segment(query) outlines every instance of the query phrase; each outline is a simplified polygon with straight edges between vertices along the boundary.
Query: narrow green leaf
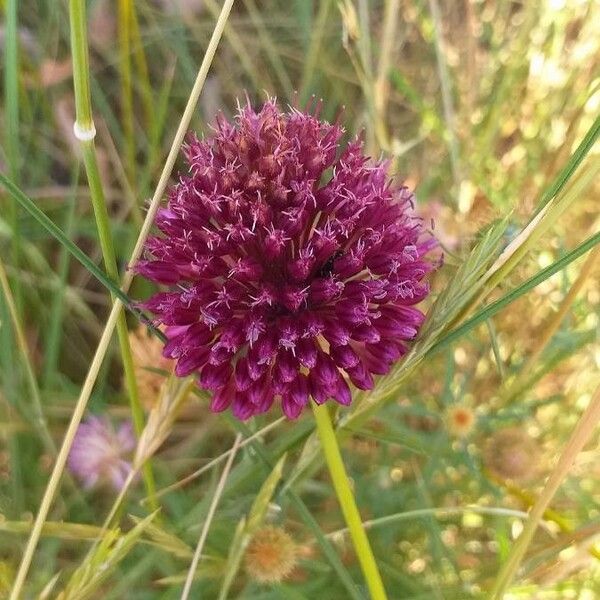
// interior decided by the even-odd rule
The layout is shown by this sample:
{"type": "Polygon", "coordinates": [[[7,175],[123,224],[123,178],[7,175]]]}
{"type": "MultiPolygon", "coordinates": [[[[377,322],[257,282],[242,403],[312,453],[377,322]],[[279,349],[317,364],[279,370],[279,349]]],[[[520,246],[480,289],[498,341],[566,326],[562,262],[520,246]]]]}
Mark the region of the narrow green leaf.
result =
{"type": "Polygon", "coordinates": [[[437,352],[456,340],[481,323],[490,318],[553,275],[565,268],[572,262],[583,255],[600,242],[600,232],[598,232],[561,258],[494,302],[483,308],[460,326],[442,337],[430,350],[431,353],[437,352]]]}
{"type": "Polygon", "coordinates": [[[142,520],[124,535],[117,529],[107,531],[99,542],[72,575],[63,591],[57,596],[57,600],[84,600],[92,597],[99,587],[110,575],[115,568],[134,546],[155,517],[158,512],[154,512],[142,520]]]}
{"type": "Polygon", "coordinates": [[[552,183],[543,194],[536,209],[535,215],[554,197],[561,191],[587,155],[598,139],[600,135],[600,114],[595,120],[578,147],[573,154],[567,163],[556,177],[552,183]]]}
{"type": "Polygon", "coordinates": [[[0,182],[16,202],[41,224],[47,232],[51,235],[95,277],[98,281],[123,302],[124,306],[152,331],[161,340],[166,341],[164,334],[153,326],[147,317],[136,308],[133,301],[122,291],[117,283],[107,276],[105,272],[94,263],[83,251],[67,237],[61,229],[42,211],[38,208],[34,201],[24,194],[16,185],[0,172],[0,182]]]}

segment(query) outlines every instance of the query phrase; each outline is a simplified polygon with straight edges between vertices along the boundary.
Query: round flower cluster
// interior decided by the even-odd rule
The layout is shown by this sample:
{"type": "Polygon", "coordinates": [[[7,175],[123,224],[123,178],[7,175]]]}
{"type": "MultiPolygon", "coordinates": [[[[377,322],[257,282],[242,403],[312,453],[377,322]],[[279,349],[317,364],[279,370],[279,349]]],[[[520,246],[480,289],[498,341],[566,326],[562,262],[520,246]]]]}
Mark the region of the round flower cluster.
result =
{"type": "Polygon", "coordinates": [[[137,272],[157,283],[172,286],[172,290],[156,294],[142,305],[154,314],[157,323],[167,326],[164,356],[175,359],[177,376],[199,373],[199,386],[213,392],[212,409],[219,412],[231,406],[234,416],[243,419],[268,410],[276,400],[290,419],[298,416],[311,397],[320,404],[331,398],[346,406],[352,401],[349,382],[366,391],[374,386],[373,376],[384,374],[407,350],[407,342],[415,337],[424,316],[415,306],[429,293],[423,278],[434,266],[425,256],[436,244],[413,213],[413,193],[388,181],[385,163],[372,163],[364,156],[358,140],[341,149],[342,128],[294,109],[281,113],[273,101],[267,101],[258,113],[249,106],[242,108],[232,124],[220,116],[213,136],[203,140],[191,137],[183,150],[190,169],[169,192],[168,206],[157,213],[156,225],[162,234],[147,240],[145,258],[136,265],[137,272]]]}

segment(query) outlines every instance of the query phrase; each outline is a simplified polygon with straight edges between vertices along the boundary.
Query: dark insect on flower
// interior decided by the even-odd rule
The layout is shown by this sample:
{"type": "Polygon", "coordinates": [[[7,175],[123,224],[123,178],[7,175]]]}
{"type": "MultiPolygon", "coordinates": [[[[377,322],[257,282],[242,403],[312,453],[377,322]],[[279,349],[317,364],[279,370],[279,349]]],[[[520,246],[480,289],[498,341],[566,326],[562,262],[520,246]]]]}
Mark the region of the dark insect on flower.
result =
{"type": "Polygon", "coordinates": [[[266,411],[278,400],[288,418],[296,418],[311,397],[320,404],[331,398],[346,406],[351,402],[350,382],[364,391],[374,387],[373,375],[384,374],[407,351],[407,342],[415,337],[424,315],[415,307],[429,292],[423,278],[435,265],[424,257],[436,244],[412,213],[413,195],[406,187],[393,185],[386,176],[386,164],[369,162],[357,140],[340,149],[341,128],[294,109],[280,113],[274,101],[267,101],[258,113],[249,106],[241,108],[233,124],[220,117],[213,135],[204,141],[192,136],[183,149],[190,169],[170,191],[168,206],[160,211],[155,222],[162,234],[146,241],[146,257],[136,265],[137,272],[157,283],[173,286],[172,291],[158,293],[142,305],[154,314],[157,323],[166,325],[164,356],[175,359],[177,376],[199,373],[199,386],[213,392],[212,409],[219,412],[230,406],[240,420],[266,411]]]}
{"type": "Polygon", "coordinates": [[[330,277],[333,273],[333,268],[335,261],[343,255],[343,250],[338,250],[333,253],[331,257],[321,266],[315,276],[321,278],[330,277]]]}

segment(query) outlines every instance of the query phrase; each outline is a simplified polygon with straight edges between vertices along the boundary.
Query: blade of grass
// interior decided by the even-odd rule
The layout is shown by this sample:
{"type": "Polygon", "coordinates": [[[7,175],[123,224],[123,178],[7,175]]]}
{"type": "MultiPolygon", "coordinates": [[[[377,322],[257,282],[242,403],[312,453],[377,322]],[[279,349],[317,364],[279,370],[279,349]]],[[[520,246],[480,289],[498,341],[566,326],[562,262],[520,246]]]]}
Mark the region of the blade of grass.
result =
{"type": "Polygon", "coordinates": [[[333,3],[332,0],[323,0],[318,4],[319,8],[314,23],[309,46],[306,55],[306,59],[303,64],[303,69],[299,88],[300,92],[299,96],[301,105],[306,103],[311,95],[314,76],[323,40],[324,34],[329,17],[331,8],[333,3]]]}
{"type": "MultiPolygon", "coordinates": [[[[159,498],[166,494],[182,487],[222,462],[233,452],[233,448],[230,449],[211,460],[206,464],[189,475],[186,476],[175,483],[162,489],[157,492],[156,497],[159,498]]],[[[286,421],[286,417],[281,417],[245,439],[241,442],[239,447],[242,448],[253,440],[262,436],[286,421]]],[[[146,503],[146,498],[141,502],[146,503]]]]}
{"type": "Polygon", "coordinates": [[[9,314],[12,322],[18,349],[21,354],[27,382],[31,398],[31,404],[33,412],[33,423],[41,438],[46,451],[53,457],[56,455],[56,448],[49,431],[42,404],[39,388],[33,367],[27,342],[19,316],[17,306],[10,287],[3,261],[0,258],[0,285],[9,314]]]}
{"type": "Polygon", "coordinates": [[[432,347],[429,352],[433,354],[460,338],[475,327],[493,316],[553,275],[565,268],[572,262],[590,250],[600,242],[600,231],[569,252],[564,256],[497,300],[482,309],[458,327],[441,337],[432,347]]]}
{"type": "Polygon", "coordinates": [[[6,0],[5,7],[4,72],[4,104],[5,116],[4,120],[6,139],[6,144],[5,148],[10,176],[14,179],[18,179],[18,174],[20,170],[19,135],[19,79],[18,24],[18,0],[6,0]]]}
{"type": "Polygon", "coordinates": [[[436,57],[436,61],[441,91],[444,119],[446,123],[446,135],[444,136],[447,142],[450,159],[451,168],[455,186],[455,192],[457,195],[461,182],[461,175],[459,149],[456,133],[454,104],[453,101],[450,76],[442,47],[443,40],[443,36],[441,23],[442,19],[439,6],[437,0],[429,0],[429,7],[433,24],[433,40],[436,57]]]}
{"type": "Polygon", "coordinates": [[[141,87],[141,95],[144,108],[146,123],[146,128],[150,130],[154,116],[154,105],[147,63],[139,27],[139,22],[137,14],[135,2],[131,1],[129,3],[130,12],[131,36],[133,47],[133,56],[137,70],[138,80],[141,87]]]}
{"type": "MultiPolygon", "coordinates": [[[[587,189],[596,179],[600,170],[600,156],[592,156],[588,162],[584,164],[575,177],[571,177],[560,189],[557,195],[532,217],[529,223],[522,231],[505,249],[485,275],[485,284],[476,300],[477,304],[490,293],[515,267],[530,250],[535,247],[544,234],[554,226],[569,207],[584,194],[587,189]]],[[[468,305],[459,318],[468,312],[470,307],[468,305]]]]}
{"type": "Polygon", "coordinates": [[[264,48],[280,85],[288,100],[291,100],[294,90],[293,85],[282,61],[278,50],[272,40],[260,14],[260,12],[253,0],[243,0],[251,20],[257,32],[261,44],[264,48]]]}
{"type": "MultiPolygon", "coordinates": [[[[18,375],[14,359],[14,338],[12,330],[8,325],[11,319],[8,304],[3,294],[0,294],[0,365],[2,369],[2,389],[6,404],[6,416],[8,424],[17,420],[17,412],[16,408],[19,404],[18,387],[18,375]]],[[[20,437],[16,431],[13,435],[7,435],[7,445],[9,450],[11,475],[10,480],[12,491],[11,497],[14,504],[15,514],[21,514],[24,505],[23,456],[21,449],[20,437]]]]}
{"type": "MultiPolygon", "coordinates": [[[[65,304],[65,296],[67,284],[67,278],[69,267],[69,253],[66,247],[61,244],[57,261],[58,289],[53,292],[49,316],[49,324],[44,347],[44,368],[42,380],[44,388],[49,387],[56,372],[61,343],[61,336],[63,329],[63,320],[65,304]]],[[[75,215],[75,194],[78,184],[79,165],[76,165],[73,183],[73,192],[67,200],[64,229],[66,238],[69,239],[74,225],[75,215]]]]}
{"type": "Polygon", "coordinates": [[[530,513],[530,517],[516,543],[513,547],[508,559],[502,567],[496,579],[490,596],[491,600],[501,600],[517,573],[522,560],[531,542],[545,511],[567,475],[576,457],[591,437],[600,421],[600,387],[598,387],[584,413],[581,417],[540,495],[530,513]]]}
{"type": "Polygon", "coordinates": [[[152,330],[154,334],[164,340],[164,335],[152,325],[148,319],[135,307],[135,303],[125,292],[76,245],[64,233],[44,212],[11,181],[0,171],[0,183],[18,204],[40,223],[45,230],[51,235],[75,258],[105,287],[116,297],[142,322],[152,330]]]}
{"type": "Polygon", "coordinates": [[[228,458],[212,498],[208,513],[205,519],[201,532],[187,575],[181,597],[181,600],[186,600],[189,596],[202,551],[208,534],[209,529],[215,514],[218,503],[224,490],[227,479],[242,438],[242,434],[238,433],[233,444],[231,453],[228,458]]]}
{"type": "Polygon", "coordinates": [[[592,272],[595,265],[600,257],[600,247],[595,247],[590,252],[581,269],[579,274],[562,301],[558,309],[543,326],[541,333],[536,339],[534,348],[530,353],[513,382],[501,393],[501,397],[505,398],[510,396],[523,385],[523,380],[528,378],[535,369],[536,363],[544,350],[559,329],[561,324],[576,298],[592,272]]]}
{"type": "MultiPolygon", "coordinates": [[[[46,519],[59,484],[74,437],[85,410],[105,355],[118,318],[122,311],[123,303],[118,298],[112,308],[76,404],[60,450],[45,491],[20,565],[14,581],[9,600],[18,600],[20,595],[35,552],[43,524],[46,519]]],[[[129,262],[133,265],[140,257],[147,237],[152,226],[179,151],[193,114],[234,0],[225,0],[202,62],[196,79],[166,160],[158,183],[129,262]]],[[[133,279],[133,274],[130,270],[124,275],[122,289],[126,293],[133,279]]]]}
{"type": "Polygon", "coordinates": [[[392,57],[394,43],[396,42],[397,36],[397,27],[400,21],[399,15],[400,7],[400,0],[387,0],[385,4],[385,9],[383,31],[378,63],[377,68],[377,77],[374,86],[374,103],[379,119],[385,122],[386,109],[389,97],[389,75],[390,67],[393,62],[392,57]]]}
{"type": "Polygon", "coordinates": [[[121,103],[121,115],[123,123],[124,145],[124,160],[129,181],[136,182],[135,171],[136,172],[133,102],[131,59],[131,0],[118,0],[117,20],[118,26],[119,68],[119,73],[121,89],[120,95],[121,103]]]}
{"type": "Polygon", "coordinates": [[[567,163],[543,194],[538,204],[535,214],[541,211],[564,187],[573,175],[596,142],[600,135],[600,114],[594,122],[567,163]]]}

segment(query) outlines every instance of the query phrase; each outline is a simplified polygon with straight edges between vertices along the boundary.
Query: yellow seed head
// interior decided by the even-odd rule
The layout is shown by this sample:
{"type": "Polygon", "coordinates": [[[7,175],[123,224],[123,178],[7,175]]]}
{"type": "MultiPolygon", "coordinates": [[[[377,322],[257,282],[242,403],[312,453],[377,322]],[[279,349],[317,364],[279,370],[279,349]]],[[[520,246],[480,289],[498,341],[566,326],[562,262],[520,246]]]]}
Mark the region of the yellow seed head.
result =
{"type": "Polygon", "coordinates": [[[245,566],[247,574],[258,583],[276,583],[282,581],[292,573],[297,561],[297,546],[291,536],[281,527],[265,526],[256,532],[248,546],[245,557],[245,566]]]}
{"type": "Polygon", "coordinates": [[[447,412],[446,418],[448,430],[450,434],[459,437],[465,437],[472,431],[476,420],[473,410],[467,406],[456,405],[449,408],[447,412]]]}

